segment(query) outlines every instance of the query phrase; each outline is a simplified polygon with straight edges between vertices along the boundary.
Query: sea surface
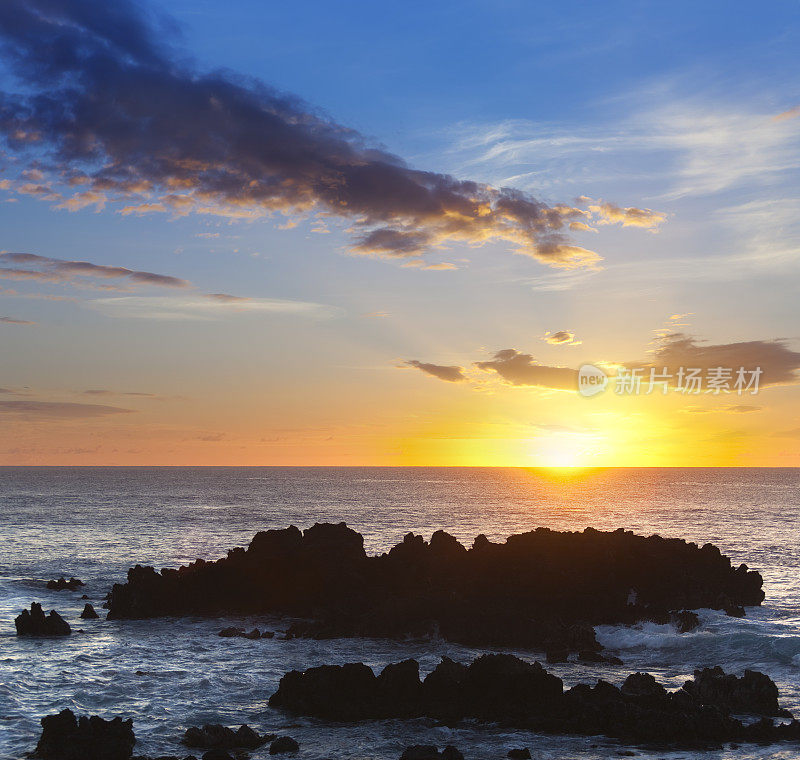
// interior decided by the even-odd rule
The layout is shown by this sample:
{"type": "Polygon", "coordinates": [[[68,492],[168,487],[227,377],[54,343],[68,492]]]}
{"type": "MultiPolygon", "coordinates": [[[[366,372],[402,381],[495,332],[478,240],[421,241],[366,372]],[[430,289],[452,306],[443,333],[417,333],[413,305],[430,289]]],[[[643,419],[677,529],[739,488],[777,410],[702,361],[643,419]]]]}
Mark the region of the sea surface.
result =
{"type": "MultiPolygon", "coordinates": [[[[710,610],[700,611],[701,627],[681,636],[671,626],[599,627],[598,640],[625,662],[623,667],[569,664],[545,666],[571,684],[601,677],[619,684],[629,672],[644,670],[677,688],[699,667],[717,665],[739,675],[746,667],[761,670],[776,680],[785,706],[800,716],[800,469],[611,469],[573,472],[492,468],[0,468],[0,759],[16,760],[35,747],[41,717],[68,707],[78,714],[133,717],[137,754],[189,754],[178,743],[186,727],[213,721],[291,735],[301,743],[300,758],[375,758],[395,760],[409,744],[455,744],[469,760],[503,759],[509,748],[528,746],[536,758],[614,758],[625,747],[597,737],[543,737],[529,732],[474,725],[449,730],[424,720],[334,724],[280,714],[266,705],[284,672],[320,664],[362,661],[376,668],[411,656],[419,659],[423,673],[433,669],[443,654],[466,663],[484,652],[440,641],[280,640],[287,621],[263,618],[106,621],[101,606],[106,592],[136,563],[175,567],[198,558],[216,559],[233,546],[246,546],[257,530],[343,521],[364,535],[368,553],[385,552],[411,530],[425,536],[444,528],[468,545],[479,532],[494,540],[544,525],[556,529],[624,529],[714,543],[737,564],[744,562],[764,575],[766,601],[740,621],[710,610]],[[15,637],[13,618],[34,600],[59,611],[78,632],[65,639],[36,640],[15,637]],[[277,637],[255,641],[218,638],[218,629],[231,624],[275,630],[277,637]],[[87,584],[79,592],[45,590],[47,579],[75,575],[87,584]],[[80,621],[84,592],[102,615],[99,621],[80,621]]],[[[633,748],[643,758],[798,758],[800,746],[746,746],[698,753],[633,748]]],[[[542,653],[515,652],[532,661],[542,653]]],[[[252,757],[268,757],[265,747],[252,757]]]]}

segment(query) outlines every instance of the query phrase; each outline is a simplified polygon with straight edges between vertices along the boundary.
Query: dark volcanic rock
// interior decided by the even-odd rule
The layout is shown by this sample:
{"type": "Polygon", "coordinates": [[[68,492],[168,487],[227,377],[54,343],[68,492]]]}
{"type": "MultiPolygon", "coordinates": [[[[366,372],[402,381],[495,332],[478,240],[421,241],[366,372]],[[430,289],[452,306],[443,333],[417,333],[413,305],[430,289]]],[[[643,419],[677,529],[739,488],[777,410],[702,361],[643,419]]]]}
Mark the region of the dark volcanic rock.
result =
{"type": "Polygon", "coordinates": [[[90,603],[86,603],[83,610],[80,615],[81,619],[98,619],[99,616],[93,607],[90,603]]]}
{"type": "Polygon", "coordinates": [[[759,715],[788,716],[778,706],[776,685],[765,675],[747,671],[743,677],[727,676],[719,669],[697,671],[696,678],[677,691],[669,692],[648,673],[629,674],[621,688],[601,680],[595,685],[580,684],[564,692],[561,680],[544,670],[539,663],[530,663],[502,653],[481,656],[467,667],[446,658],[420,683],[417,663],[412,660],[387,666],[378,677],[362,663],[339,666],[324,666],[286,673],[269,702],[270,706],[318,718],[349,721],[394,718],[428,717],[451,725],[462,719],[472,719],[543,732],[606,736],[633,743],[644,742],[703,747],[730,741],[772,742],[787,739],[800,740],[800,722],[777,726],[768,718],[750,726],[732,717],[732,713],[747,712],[759,715]]]}
{"type": "Polygon", "coordinates": [[[512,760],[531,760],[531,754],[528,748],[516,748],[508,751],[507,756],[509,758],[512,760]]]}
{"type": "Polygon", "coordinates": [[[780,708],[778,702],[778,689],[769,677],[757,671],[746,670],[741,678],[724,672],[719,666],[712,668],[706,668],[694,671],[694,680],[686,683],[683,688],[698,701],[706,705],[711,705],[733,713],[750,713],[771,716],[792,717],[787,711],[780,708]]]}
{"type": "Polygon", "coordinates": [[[256,749],[274,738],[274,734],[261,736],[247,725],[243,724],[235,731],[229,727],[218,724],[207,724],[202,727],[190,727],[185,733],[182,742],[185,746],[212,749],[256,749]]]}
{"type": "Polygon", "coordinates": [[[30,611],[24,610],[15,620],[16,631],[18,636],[63,636],[72,633],[69,624],[53,609],[46,617],[40,603],[33,602],[30,611]]]}
{"type": "Polygon", "coordinates": [[[67,709],[58,714],[45,717],[40,720],[43,730],[35,751],[34,756],[48,760],[127,760],[131,757],[135,740],[131,720],[124,721],[118,717],[111,720],[105,720],[97,716],[76,718],[73,712],[67,709]]]}
{"type": "Polygon", "coordinates": [[[699,617],[694,611],[687,610],[671,613],[671,620],[676,626],[681,634],[692,631],[700,625],[699,617]]]}
{"type": "Polygon", "coordinates": [[[292,752],[296,752],[299,748],[299,744],[292,738],[287,736],[281,736],[274,739],[270,745],[269,750],[269,754],[280,754],[292,752]]]}
{"type": "MultiPolygon", "coordinates": [[[[238,547],[216,562],[199,561],[178,570],[136,566],[129,570],[127,583],[114,585],[109,606],[109,618],[142,618],[166,615],[283,614],[307,620],[290,628],[289,635],[328,638],[347,636],[396,637],[437,633],[446,639],[473,646],[514,647],[591,652],[599,650],[592,625],[610,623],[634,623],[641,620],[670,621],[670,611],[704,607],[721,609],[735,605],[758,605],[763,599],[761,576],[743,565],[735,569],[716,547],[622,531],[557,532],[542,528],[510,537],[500,545],[479,536],[468,550],[449,534],[437,530],[429,543],[410,533],[386,555],[367,557],[362,536],[343,524],[317,524],[303,532],[294,527],[257,533],[246,550],[238,547]]],[[[694,622],[693,613],[679,612],[676,619],[685,629],[694,622]]]]}
{"type": "Polygon", "coordinates": [[[56,580],[49,580],[46,585],[47,589],[59,591],[64,590],[69,590],[74,591],[86,584],[74,577],[72,577],[67,581],[63,576],[56,580]]]}
{"type": "Polygon", "coordinates": [[[406,748],[401,755],[400,760],[441,760],[440,754],[436,746],[430,745],[413,745],[406,748]]]}

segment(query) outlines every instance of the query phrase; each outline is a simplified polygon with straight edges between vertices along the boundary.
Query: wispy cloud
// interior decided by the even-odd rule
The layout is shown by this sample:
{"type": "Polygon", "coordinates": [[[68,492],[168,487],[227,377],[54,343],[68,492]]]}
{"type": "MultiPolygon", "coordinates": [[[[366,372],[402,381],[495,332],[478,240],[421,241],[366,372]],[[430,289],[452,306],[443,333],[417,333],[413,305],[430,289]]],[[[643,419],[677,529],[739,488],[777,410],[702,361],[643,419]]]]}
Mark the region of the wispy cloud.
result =
{"type": "Polygon", "coordinates": [[[26,326],[32,326],[38,324],[34,321],[32,321],[14,318],[6,316],[0,316],[0,323],[7,324],[26,326]]]}
{"type": "Polygon", "coordinates": [[[466,379],[463,368],[459,366],[438,365],[417,360],[409,360],[404,363],[407,366],[416,368],[429,375],[441,380],[448,382],[464,382],[466,379]]]}
{"type": "Polygon", "coordinates": [[[574,346],[581,345],[581,341],[576,339],[574,332],[569,330],[561,330],[554,332],[548,332],[543,336],[543,340],[552,345],[559,345],[574,346]]]}
{"type": "Polygon", "coordinates": [[[200,295],[175,297],[122,296],[87,300],[86,305],[108,316],[120,318],[167,320],[214,320],[226,318],[238,314],[283,315],[320,319],[329,319],[337,316],[342,312],[335,307],[316,303],[281,299],[259,298],[236,298],[232,300],[206,297],[200,295]]]}
{"type": "Polygon", "coordinates": [[[134,410],[104,405],[65,402],[21,400],[0,400],[0,415],[31,419],[68,419],[91,418],[130,413],[134,410]]]}

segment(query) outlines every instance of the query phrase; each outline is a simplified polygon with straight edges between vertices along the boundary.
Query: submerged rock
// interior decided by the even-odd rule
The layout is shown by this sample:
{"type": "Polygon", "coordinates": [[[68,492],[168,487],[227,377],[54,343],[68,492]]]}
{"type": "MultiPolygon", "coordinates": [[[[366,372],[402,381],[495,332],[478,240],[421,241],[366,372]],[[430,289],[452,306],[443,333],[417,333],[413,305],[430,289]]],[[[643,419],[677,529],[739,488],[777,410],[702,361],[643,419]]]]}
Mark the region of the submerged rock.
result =
{"type": "MultiPolygon", "coordinates": [[[[216,562],[199,561],[177,570],[137,566],[129,569],[127,583],[114,585],[109,606],[109,618],[143,618],[169,615],[284,614],[310,621],[294,625],[286,635],[325,638],[353,636],[388,637],[436,635],[470,646],[535,648],[558,652],[597,652],[600,648],[592,625],[650,620],[670,622],[670,610],[680,610],[675,621],[688,631],[695,621],[691,608],[761,604],[763,597],[761,576],[742,565],[737,568],[715,547],[655,536],[645,537],[626,531],[602,532],[588,528],[582,532],[559,532],[541,528],[495,544],[480,535],[468,550],[446,532],[436,531],[429,541],[410,533],[384,556],[366,556],[361,535],[342,524],[317,524],[303,532],[294,527],[257,533],[246,550],[238,547],[216,562]]],[[[241,636],[237,628],[219,635],[241,636]]]]}
{"type": "Polygon", "coordinates": [[[132,754],[135,738],[131,719],[123,721],[119,716],[111,720],[105,720],[97,716],[77,718],[71,710],[65,709],[60,714],[47,716],[41,719],[42,733],[33,756],[45,760],[128,760],[132,754]]]}
{"type": "Polygon", "coordinates": [[[82,581],[74,577],[67,580],[63,576],[58,579],[48,581],[46,585],[47,589],[59,591],[64,590],[69,590],[74,591],[85,585],[82,581]]]}
{"type": "Polygon", "coordinates": [[[32,602],[30,611],[24,610],[15,620],[16,631],[18,636],[64,636],[72,633],[69,624],[53,609],[46,617],[40,603],[32,602]]]}
{"type": "Polygon", "coordinates": [[[93,607],[90,603],[86,603],[82,612],[80,616],[83,619],[98,619],[99,616],[93,607]]]}
{"type": "Polygon", "coordinates": [[[596,685],[580,684],[565,691],[561,680],[536,663],[530,663],[508,654],[489,654],[465,666],[446,658],[426,677],[420,681],[417,662],[411,660],[387,666],[377,677],[365,664],[327,665],[286,673],[269,701],[269,706],[318,718],[347,721],[427,717],[451,725],[466,718],[541,732],[606,736],[627,741],[705,747],[725,741],[778,741],[784,739],[800,739],[800,723],[777,725],[767,718],[751,726],[731,716],[743,712],[761,716],[791,717],[778,706],[776,685],[765,675],[748,671],[740,679],[717,668],[700,671],[681,690],[669,691],[649,673],[631,673],[620,688],[601,679],[596,685]]]}
{"type": "Polygon", "coordinates": [[[182,742],[185,746],[212,749],[255,749],[274,739],[274,735],[260,735],[246,724],[241,725],[236,731],[226,726],[218,724],[207,724],[202,727],[190,727],[185,733],[182,742]]]}

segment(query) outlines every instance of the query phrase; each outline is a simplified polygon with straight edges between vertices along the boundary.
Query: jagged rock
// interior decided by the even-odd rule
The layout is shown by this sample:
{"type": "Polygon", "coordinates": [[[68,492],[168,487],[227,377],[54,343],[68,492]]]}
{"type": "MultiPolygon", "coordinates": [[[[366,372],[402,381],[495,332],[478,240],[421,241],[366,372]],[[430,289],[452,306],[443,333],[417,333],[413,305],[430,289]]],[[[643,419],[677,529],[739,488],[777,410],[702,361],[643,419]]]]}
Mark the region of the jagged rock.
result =
{"type": "Polygon", "coordinates": [[[93,607],[90,603],[86,603],[82,612],[81,611],[80,619],[98,619],[99,616],[93,607]]]}
{"type": "Polygon", "coordinates": [[[63,636],[72,633],[69,624],[53,609],[46,617],[40,603],[33,602],[30,611],[24,610],[15,620],[15,625],[18,636],[63,636]]]}
{"type": "Polygon", "coordinates": [[[569,658],[569,649],[565,648],[560,648],[558,649],[550,649],[546,651],[546,661],[550,664],[567,662],[569,658]]]}
{"type": "Polygon", "coordinates": [[[249,639],[253,640],[261,638],[261,633],[257,627],[248,632],[243,634],[243,638],[249,639]]]}
{"type": "Polygon", "coordinates": [[[684,633],[689,632],[699,627],[700,623],[699,617],[695,612],[688,610],[684,610],[671,613],[670,619],[676,626],[680,633],[684,633]]]}
{"type": "Polygon", "coordinates": [[[280,736],[273,740],[269,748],[269,754],[281,754],[299,751],[299,745],[293,738],[286,736],[280,736]]]}
{"type": "Polygon", "coordinates": [[[202,754],[202,760],[235,760],[234,756],[225,750],[221,749],[212,749],[202,754]]]}
{"type": "Polygon", "coordinates": [[[729,604],[724,608],[725,614],[731,617],[742,618],[746,617],[746,613],[744,608],[739,605],[729,604]]]}
{"type": "Polygon", "coordinates": [[[226,726],[218,724],[207,724],[202,727],[191,727],[187,729],[182,740],[185,745],[191,747],[218,749],[255,749],[274,739],[274,735],[267,734],[262,736],[245,724],[241,725],[236,731],[226,726]]]}
{"type": "Polygon", "coordinates": [[[220,637],[230,638],[233,637],[240,637],[244,636],[244,630],[240,628],[236,627],[229,627],[221,630],[218,635],[220,637]]]}
{"type": "Polygon", "coordinates": [[[263,631],[261,635],[261,638],[269,639],[274,638],[275,634],[273,631],[263,631]]]}
{"type": "Polygon", "coordinates": [[[789,712],[780,708],[778,702],[778,689],[770,678],[758,671],[746,670],[741,678],[725,672],[718,666],[713,668],[706,668],[694,671],[694,680],[686,682],[683,688],[698,701],[706,705],[711,705],[732,713],[750,713],[771,716],[792,717],[789,712]]]}
{"type": "MultiPolygon", "coordinates": [[[[493,543],[479,536],[468,550],[446,532],[436,531],[428,544],[421,536],[409,534],[386,554],[369,558],[364,551],[362,536],[343,524],[317,524],[303,532],[294,527],[257,533],[247,549],[235,549],[216,562],[199,561],[177,570],[137,566],[129,569],[127,583],[114,585],[109,606],[109,618],[142,618],[166,615],[283,614],[310,621],[293,625],[286,635],[325,638],[348,636],[391,637],[418,636],[437,632],[445,639],[472,646],[597,652],[600,648],[593,629],[595,623],[633,623],[643,620],[670,621],[670,611],[760,604],[763,599],[761,576],[742,565],[735,569],[716,547],[654,536],[644,537],[623,530],[603,532],[587,528],[582,532],[557,532],[542,528],[493,543]]],[[[686,627],[692,615],[680,612],[679,622],[686,627]]]]}
{"type": "Polygon", "coordinates": [[[512,760],[531,760],[531,754],[528,748],[515,748],[508,751],[507,756],[509,758],[512,760]]]}
{"type": "Polygon", "coordinates": [[[46,585],[47,589],[56,591],[67,590],[74,591],[86,584],[72,576],[68,581],[63,576],[56,580],[49,580],[46,585]]]}
{"type": "Polygon", "coordinates": [[[467,666],[445,659],[420,683],[417,663],[412,660],[387,666],[377,677],[367,665],[322,666],[285,674],[268,705],[312,717],[351,721],[395,718],[426,717],[451,725],[466,718],[541,732],[607,736],[633,743],[649,742],[674,745],[704,747],[734,740],[770,742],[800,738],[800,723],[776,725],[768,719],[749,726],[732,716],[734,712],[788,716],[778,707],[776,685],[765,675],[747,671],[743,677],[727,676],[720,670],[697,671],[696,678],[677,691],[669,691],[649,673],[629,674],[621,688],[600,679],[596,685],[579,684],[564,692],[561,680],[548,672],[538,663],[530,663],[508,654],[483,655],[467,666]]]}
{"type": "Polygon", "coordinates": [[[97,716],[77,718],[71,710],[65,709],[60,714],[47,716],[41,719],[42,733],[33,756],[47,760],[127,760],[131,757],[135,739],[131,719],[123,721],[119,716],[111,720],[105,720],[97,716]]]}

